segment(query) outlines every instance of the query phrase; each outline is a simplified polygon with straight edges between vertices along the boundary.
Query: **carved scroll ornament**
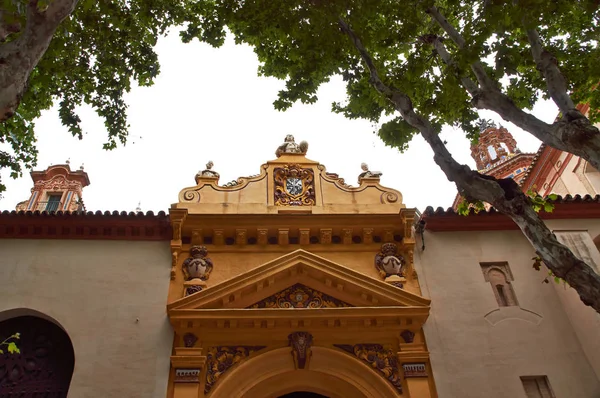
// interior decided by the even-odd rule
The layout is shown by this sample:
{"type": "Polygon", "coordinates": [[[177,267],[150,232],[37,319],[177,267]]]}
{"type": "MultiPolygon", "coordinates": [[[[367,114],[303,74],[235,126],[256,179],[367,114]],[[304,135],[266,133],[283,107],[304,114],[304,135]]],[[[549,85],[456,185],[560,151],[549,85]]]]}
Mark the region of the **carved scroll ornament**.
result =
{"type": "Polygon", "coordinates": [[[312,206],[316,204],[315,198],[314,177],[314,173],[312,169],[303,169],[300,165],[294,164],[274,169],[275,197],[275,205],[282,206],[312,206]]]}
{"type": "Polygon", "coordinates": [[[210,347],[208,351],[206,367],[207,366],[206,380],[204,393],[208,394],[212,388],[222,375],[234,365],[242,361],[255,351],[265,348],[265,346],[218,346],[216,347],[210,347]]]}
{"type": "Polygon", "coordinates": [[[262,300],[250,306],[249,308],[326,308],[351,307],[351,305],[335,298],[301,284],[296,284],[288,288],[262,300]]]}
{"type": "Polygon", "coordinates": [[[396,389],[400,393],[402,393],[402,387],[397,358],[393,351],[385,348],[379,344],[369,344],[341,345],[335,344],[334,346],[352,354],[369,365],[375,370],[385,377],[396,389]]]}

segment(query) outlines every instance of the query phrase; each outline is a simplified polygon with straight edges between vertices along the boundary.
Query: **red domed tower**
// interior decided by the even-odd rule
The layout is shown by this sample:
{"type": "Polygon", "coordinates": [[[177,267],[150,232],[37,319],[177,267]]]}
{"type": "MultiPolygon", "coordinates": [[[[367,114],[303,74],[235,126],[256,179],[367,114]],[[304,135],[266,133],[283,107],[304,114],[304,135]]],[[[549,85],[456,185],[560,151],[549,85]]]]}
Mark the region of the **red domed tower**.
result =
{"type": "Polygon", "coordinates": [[[522,153],[518,150],[515,140],[510,132],[505,128],[501,126],[497,127],[493,124],[486,124],[483,127],[485,128],[480,135],[478,144],[471,146],[471,155],[475,161],[479,172],[484,174],[493,176],[497,178],[513,178],[518,184],[536,154],[522,153]]]}
{"type": "MultiPolygon", "coordinates": [[[[507,129],[501,126],[497,128],[495,124],[488,122],[482,122],[482,132],[481,132],[478,143],[471,146],[471,155],[475,161],[477,168],[480,173],[492,176],[499,179],[508,178],[513,178],[519,185],[536,155],[532,153],[522,153],[517,147],[516,142],[511,133],[507,129]]],[[[457,194],[452,207],[456,209],[462,197],[457,194]]]]}
{"type": "Polygon", "coordinates": [[[32,171],[31,175],[34,185],[31,191],[31,195],[29,199],[16,205],[16,210],[56,212],[57,211],[77,211],[85,209],[82,198],[82,189],[90,184],[87,173],[83,169],[83,164],[79,170],[72,171],[68,160],[65,164],[55,165],[49,167],[43,171],[32,171]]]}

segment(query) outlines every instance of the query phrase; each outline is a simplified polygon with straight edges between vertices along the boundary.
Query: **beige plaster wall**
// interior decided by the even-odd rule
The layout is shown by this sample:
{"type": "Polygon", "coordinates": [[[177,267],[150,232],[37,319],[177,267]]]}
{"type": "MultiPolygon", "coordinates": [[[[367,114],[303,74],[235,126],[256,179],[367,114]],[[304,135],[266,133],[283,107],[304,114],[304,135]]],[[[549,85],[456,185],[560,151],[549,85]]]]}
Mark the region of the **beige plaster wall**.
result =
{"type": "Polygon", "coordinates": [[[120,397],[135,398],[165,398],[173,333],[166,316],[165,309],[169,278],[170,255],[168,242],[85,241],[65,240],[8,240],[0,240],[0,312],[17,308],[33,309],[54,318],[69,334],[75,350],[75,368],[68,397],[77,398],[120,397]]]}
{"type": "MultiPolygon", "coordinates": [[[[600,397],[600,383],[565,310],[555,288],[550,284],[541,283],[545,275],[532,269],[533,249],[519,231],[478,232],[425,232],[426,250],[415,250],[415,264],[424,297],[432,299],[431,315],[424,328],[439,396],[444,397],[505,397],[526,398],[519,376],[547,375],[557,397],[600,397]],[[485,281],[479,262],[507,261],[514,277],[513,286],[520,308],[509,308],[494,326],[491,322],[494,318],[485,315],[499,308],[490,283],[485,281]]],[[[600,221],[582,222],[561,221],[550,228],[589,229],[592,236],[600,230],[600,221]]],[[[587,312],[585,306],[573,304],[572,311],[587,312]]],[[[598,337],[600,327],[588,332],[598,337]]]]}

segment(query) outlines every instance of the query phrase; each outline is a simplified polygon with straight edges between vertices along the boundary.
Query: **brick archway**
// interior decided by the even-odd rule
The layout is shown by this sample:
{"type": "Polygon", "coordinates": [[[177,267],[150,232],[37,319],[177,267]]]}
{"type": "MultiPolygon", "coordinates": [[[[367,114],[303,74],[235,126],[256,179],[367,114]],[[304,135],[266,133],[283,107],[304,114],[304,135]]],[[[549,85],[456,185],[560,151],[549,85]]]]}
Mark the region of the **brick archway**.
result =
{"type": "Polygon", "coordinates": [[[19,333],[21,338],[14,340],[21,353],[9,353],[6,346],[2,347],[4,353],[0,355],[0,396],[17,396],[21,398],[39,397],[42,392],[48,397],[57,398],[65,398],[67,394],[74,368],[74,353],[71,341],[66,332],[58,325],[50,321],[36,316],[27,315],[14,317],[0,321],[0,342],[4,340],[15,333],[19,333]]]}

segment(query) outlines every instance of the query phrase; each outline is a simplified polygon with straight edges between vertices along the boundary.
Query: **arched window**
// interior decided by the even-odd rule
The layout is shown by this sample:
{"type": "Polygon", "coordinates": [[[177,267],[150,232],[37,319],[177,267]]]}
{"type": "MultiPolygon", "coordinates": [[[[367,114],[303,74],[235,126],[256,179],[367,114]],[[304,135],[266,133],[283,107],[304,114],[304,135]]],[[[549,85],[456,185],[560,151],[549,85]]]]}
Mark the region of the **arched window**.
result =
{"type": "Polygon", "coordinates": [[[507,145],[503,142],[501,142],[500,145],[506,152],[506,153],[510,153],[510,151],[507,145]]]}
{"type": "Polygon", "coordinates": [[[497,154],[495,149],[493,145],[489,145],[488,147],[488,151],[490,158],[491,159],[493,160],[497,158],[497,154]]]}
{"type": "Polygon", "coordinates": [[[492,287],[494,295],[499,306],[502,307],[519,305],[518,304],[511,282],[512,275],[508,267],[508,263],[502,262],[504,263],[481,263],[482,270],[484,274],[485,281],[490,283],[492,287]]]}
{"type": "Polygon", "coordinates": [[[20,338],[16,340],[9,340],[16,343],[20,353],[9,353],[6,346],[1,347],[4,353],[0,355],[0,397],[13,397],[26,398],[43,397],[66,398],[74,368],[74,352],[70,338],[64,330],[54,323],[36,316],[18,316],[0,322],[0,342],[19,332],[20,338]]]}

